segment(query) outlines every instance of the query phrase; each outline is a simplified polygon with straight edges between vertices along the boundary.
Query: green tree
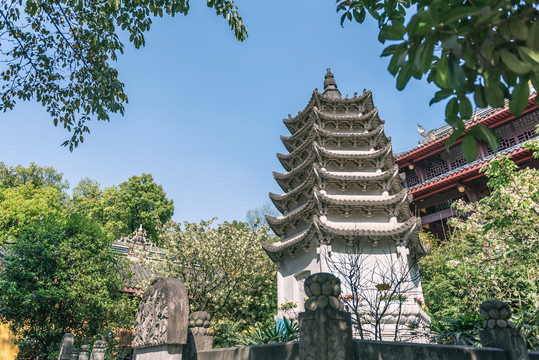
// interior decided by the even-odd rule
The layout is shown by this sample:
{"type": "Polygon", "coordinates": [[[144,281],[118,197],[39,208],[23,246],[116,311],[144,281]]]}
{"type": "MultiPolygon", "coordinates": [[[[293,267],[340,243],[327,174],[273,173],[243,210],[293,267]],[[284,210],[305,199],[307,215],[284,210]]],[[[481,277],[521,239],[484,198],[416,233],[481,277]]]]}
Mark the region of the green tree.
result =
{"type": "MultiPolygon", "coordinates": [[[[0,59],[5,65],[0,73],[1,91],[0,110],[13,109],[17,100],[34,100],[43,105],[51,116],[56,127],[59,123],[72,134],[63,144],[71,150],[84,140],[83,134],[89,133],[88,122],[92,119],[108,121],[110,113],[124,113],[124,105],[128,99],[124,91],[124,84],[118,79],[118,72],[111,64],[123,53],[124,45],[119,37],[124,34],[129,36],[129,40],[137,49],[145,45],[144,33],[149,30],[154,17],[166,15],[187,14],[190,7],[189,0],[98,1],[58,0],[0,0],[0,59]]],[[[243,41],[248,35],[233,0],[207,0],[207,6],[226,19],[237,40],[243,41]]]]}
{"type": "Polygon", "coordinates": [[[98,182],[87,178],[82,179],[73,190],[73,202],[75,211],[85,214],[101,224],[115,239],[129,235],[142,224],[151,240],[157,242],[159,237],[157,230],[158,224],[163,224],[170,220],[174,212],[173,200],[168,199],[162,186],[156,184],[151,174],[143,174],[139,176],[132,176],[126,182],[101,190],[98,182]]]}
{"type": "Polygon", "coordinates": [[[163,233],[161,242],[168,251],[163,262],[151,263],[162,276],[182,278],[189,294],[191,309],[195,311],[208,311],[214,318],[216,323],[225,320],[240,322],[243,327],[271,319],[276,309],[276,267],[263,251],[260,244],[261,241],[273,241],[273,237],[266,226],[253,230],[244,222],[223,223],[213,227],[212,220],[198,224],[185,222],[181,230],[179,225],[169,226],[169,230],[163,233]]]}
{"type": "Polygon", "coordinates": [[[61,191],[66,190],[69,186],[69,182],[63,179],[63,173],[59,172],[52,167],[41,167],[32,162],[27,168],[20,165],[9,167],[4,163],[0,161],[0,188],[5,188],[16,187],[20,185],[32,185],[37,188],[44,187],[54,187],[61,191]]]}
{"type": "Polygon", "coordinates": [[[125,274],[126,266],[108,249],[111,243],[110,238],[95,224],[80,216],[71,215],[64,217],[47,217],[23,229],[19,234],[15,243],[9,246],[0,271],[0,321],[9,324],[20,350],[19,358],[35,358],[54,359],[57,353],[60,341],[65,332],[72,332],[79,338],[92,338],[108,327],[117,328],[125,323],[133,316],[134,306],[133,300],[119,292],[123,287],[123,280],[119,273],[125,274]]]}
{"type": "Polygon", "coordinates": [[[359,0],[338,2],[337,10],[342,12],[341,25],[347,20],[363,23],[368,12],[379,23],[379,42],[389,41],[393,44],[384,49],[382,56],[392,56],[388,70],[396,79],[396,87],[402,91],[411,78],[421,79],[423,75],[427,75],[427,82],[432,82],[440,89],[431,100],[430,104],[449,98],[446,108],[446,121],[455,131],[446,143],[448,147],[463,134],[463,154],[467,161],[473,161],[477,156],[477,147],[475,139],[484,140],[495,150],[499,144],[499,136],[483,125],[477,125],[466,131],[463,120],[471,118],[473,109],[470,99],[472,95],[476,105],[481,108],[488,106],[504,107],[504,99],[508,99],[511,112],[517,116],[527,107],[529,94],[528,81],[532,82],[535,88],[539,89],[539,26],[536,21],[539,13],[536,0],[475,0],[471,1],[443,0],[359,0]]]}
{"type": "Polygon", "coordinates": [[[32,182],[28,184],[5,188],[0,187],[0,244],[6,241],[11,241],[15,240],[23,229],[35,223],[45,217],[51,216],[60,218],[64,216],[66,212],[65,205],[65,195],[55,187],[35,187],[32,182]]]}
{"type": "Polygon", "coordinates": [[[272,204],[266,201],[264,204],[254,209],[248,210],[246,214],[246,221],[252,229],[253,228],[264,226],[268,226],[268,224],[265,217],[266,215],[271,216],[278,216],[279,214],[278,212],[272,204]]]}
{"type": "MultiPolygon", "coordinates": [[[[488,184],[492,194],[476,203],[457,202],[455,207],[460,214],[468,214],[464,219],[454,219],[451,223],[454,229],[446,243],[433,246],[432,253],[422,260],[423,280],[423,291],[434,318],[450,317],[455,318],[471,309],[478,309],[481,302],[492,297],[509,303],[522,325],[537,316],[537,309],[539,305],[539,221],[539,171],[532,169],[518,170],[517,166],[507,157],[498,157],[483,169],[489,179],[488,184]]],[[[529,346],[534,347],[538,346],[537,336],[539,329],[536,324],[526,329],[529,346]]]]}

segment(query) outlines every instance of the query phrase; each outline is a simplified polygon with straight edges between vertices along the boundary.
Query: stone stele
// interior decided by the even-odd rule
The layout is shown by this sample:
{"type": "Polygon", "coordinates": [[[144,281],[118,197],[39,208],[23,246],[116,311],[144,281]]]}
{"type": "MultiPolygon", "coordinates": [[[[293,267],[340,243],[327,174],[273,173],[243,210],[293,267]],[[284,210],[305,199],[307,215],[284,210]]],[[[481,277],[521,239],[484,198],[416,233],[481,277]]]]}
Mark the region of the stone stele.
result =
{"type": "Polygon", "coordinates": [[[187,343],[189,307],[187,292],[181,280],[169,278],[156,278],[145,292],[136,315],[132,346],[134,350],[134,360],[182,360],[183,345],[187,343]]]}
{"type": "Polygon", "coordinates": [[[74,339],[74,335],[71,333],[65,333],[62,339],[58,359],[60,360],[65,359],[69,359],[71,358],[71,354],[73,350],[74,339]]]}

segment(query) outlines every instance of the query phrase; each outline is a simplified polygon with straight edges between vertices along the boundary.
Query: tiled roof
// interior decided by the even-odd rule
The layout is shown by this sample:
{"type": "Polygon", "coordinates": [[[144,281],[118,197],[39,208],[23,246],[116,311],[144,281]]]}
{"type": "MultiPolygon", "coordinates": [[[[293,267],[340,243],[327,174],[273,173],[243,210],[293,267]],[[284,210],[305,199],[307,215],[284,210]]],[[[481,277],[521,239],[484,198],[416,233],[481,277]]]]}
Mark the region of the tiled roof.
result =
{"type": "Polygon", "coordinates": [[[413,195],[417,200],[417,195],[427,189],[435,185],[443,183],[452,179],[458,180],[462,176],[471,172],[479,171],[480,168],[485,165],[497,155],[513,155],[511,156],[519,155],[524,156],[529,152],[531,156],[531,152],[523,147],[523,142],[498,152],[482,159],[475,160],[475,161],[464,165],[460,167],[439,175],[419,184],[413,186],[408,189],[409,194],[413,195]]]}
{"type": "MultiPolygon", "coordinates": [[[[420,141],[418,145],[411,149],[398,154],[398,162],[402,165],[403,162],[413,160],[419,156],[423,156],[426,154],[437,151],[444,147],[446,139],[453,133],[453,129],[450,125],[446,125],[439,128],[429,131],[426,138],[420,141]]],[[[513,117],[509,110],[508,103],[506,100],[504,108],[495,108],[489,107],[482,109],[475,110],[470,120],[463,121],[467,129],[472,126],[479,123],[483,123],[488,126],[494,121],[498,121],[501,119],[509,119],[513,117]]],[[[527,110],[523,114],[534,108],[538,107],[534,104],[536,93],[534,89],[529,99],[527,110]]]]}

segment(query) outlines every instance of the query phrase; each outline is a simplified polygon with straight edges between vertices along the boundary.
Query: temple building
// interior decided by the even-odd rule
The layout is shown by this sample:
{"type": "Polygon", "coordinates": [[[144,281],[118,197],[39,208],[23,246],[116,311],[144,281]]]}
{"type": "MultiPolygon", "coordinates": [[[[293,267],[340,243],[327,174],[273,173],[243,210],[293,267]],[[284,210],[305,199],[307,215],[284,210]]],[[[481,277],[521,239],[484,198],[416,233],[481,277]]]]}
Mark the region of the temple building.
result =
{"type": "Polygon", "coordinates": [[[456,215],[450,205],[457,200],[476,201],[488,195],[487,179],[479,170],[495,156],[499,154],[509,155],[521,167],[539,168],[539,160],[533,158],[532,151],[525,149],[523,143],[538,136],[534,130],[539,123],[539,108],[535,103],[536,91],[530,86],[531,95],[526,110],[518,117],[512,116],[506,101],[506,107],[498,109],[490,108],[476,110],[471,119],[465,122],[467,128],[481,123],[492,129],[500,136],[500,147],[496,153],[485,142],[479,142],[477,160],[467,164],[462,154],[461,139],[457,141],[446,151],[445,142],[453,131],[449,125],[427,132],[419,126],[419,132],[424,138],[417,146],[399,155],[397,161],[401,173],[405,175],[404,186],[408,188],[408,194],[414,197],[411,206],[413,214],[421,217],[421,225],[428,229],[438,238],[445,239],[449,230],[446,223],[447,218],[456,215]]]}
{"type": "MultiPolygon", "coordinates": [[[[307,106],[294,117],[290,116],[283,122],[292,135],[280,137],[289,154],[276,154],[286,172],[273,174],[284,194],[268,194],[275,206],[284,215],[275,217],[266,216],[269,225],[281,240],[275,243],[262,243],[263,248],[277,265],[277,280],[279,316],[286,315],[289,308],[302,312],[305,295],[303,283],[309,275],[320,272],[331,272],[341,278],[344,294],[357,292],[345,280],[346,274],[336,274],[332,266],[356,255],[358,250],[366,257],[364,273],[375,264],[399,264],[392,271],[401,272],[411,285],[402,292],[406,316],[398,321],[395,314],[387,314],[393,316],[394,323],[385,330],[393,335],[396,321],[401,326],[412,323],[427,326],[430,320],[414,298],[423,299],[416,261],[426,253],[418,238],[419,219],[413,216],[409,206],[411,198],[401,184],[404,175],[399,174],[392,151],[391,140],[384,134],[384,121],[380,119],[370,91],[343,98],[329,69],[325,77],[323,94],[315,89],[307,106]]],[[[374,270],[378,275],[370,274],[370,283],[362,284],[367,292],[385,290],[397,285],[384,283],[385,279],[376,279],[382,271],[374,270]]]]}

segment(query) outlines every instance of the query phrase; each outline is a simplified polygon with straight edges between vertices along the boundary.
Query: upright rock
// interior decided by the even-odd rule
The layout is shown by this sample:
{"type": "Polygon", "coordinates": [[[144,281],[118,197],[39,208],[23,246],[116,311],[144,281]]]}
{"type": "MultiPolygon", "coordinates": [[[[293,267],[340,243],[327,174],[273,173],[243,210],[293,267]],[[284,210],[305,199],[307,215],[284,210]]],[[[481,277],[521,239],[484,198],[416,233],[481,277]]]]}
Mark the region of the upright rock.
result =
{"type": "Polygon", "coordinates": [[[183,345],[187,343],[189,306],[186,288],[180,280],[169,278],[156,278],[144,293],[136,315],[132,346],[134,350],[134,360],[182,360],[183,345]]]}
{"type": "Polygon", "coordinates": [[[66,359],[68,360],[71,359],[71,355],[73,351],[74,337],[75,336],[71,333],[67,333],[63,336],[58,357],[59,360],[66,359]]]}

